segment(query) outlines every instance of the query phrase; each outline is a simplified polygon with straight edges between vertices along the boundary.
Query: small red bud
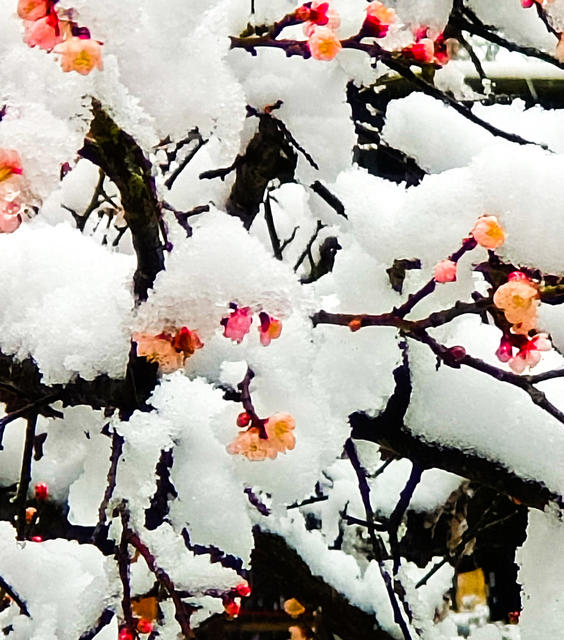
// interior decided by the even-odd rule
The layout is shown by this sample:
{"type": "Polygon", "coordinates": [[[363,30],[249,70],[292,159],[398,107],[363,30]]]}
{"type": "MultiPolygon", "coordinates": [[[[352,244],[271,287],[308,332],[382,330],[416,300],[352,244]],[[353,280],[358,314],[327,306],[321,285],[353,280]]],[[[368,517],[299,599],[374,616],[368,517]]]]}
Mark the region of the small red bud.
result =
{"type": "Polygon", "coordinates": [[[231,617],[237,617],[240,611],[241,607],[240,603],[234,600],[228,600],[224,602],[224,608],[226,613],[231,617]]]}
{"type": "Polygon", "coordinates": [[[43,542],[43,540],[42,536],[33,536],[31,539],[31,541],[38,543],[43,542]]]}
{"type": "Polygon", "coordinates": [[[122,628],[120,631],[118,636],[118,640],[134,640],[134,637],[130,630],[126,628],[122,628]]]}
{"type": "Polygon", "coordinates": [[[236,422],[237,426],[242,428],[248,426],[251,421],[251,415],[247,412],[241,412],[237,417],[237,418],[236,422]]]}
{"type": "Polygon", "coordinates": [[[137,630],[142,634],[146,634],[151,633],[153,629],[153,625],[151,621],[147,619],[143,618],[142,618],[138,621],[137,626],[137,630]]]}
{"type": "Polygon", "coordinates": [[[250,596],[251,592],[251,587],[245,582],[238,584],[235,588],[235,590],[239,596],[243,597],[247,597],[250,596]]]}
{"type": "Polygon", "coordinates": [[[456,361],[459,362],[466,356],[466,352],[465,348],[459,345],[457,345],[450,348],[449,349],[449,353],[452,358],[456,361]]]}
{"type": "Polygon", "coordinates": [[[520,615],[520,611],[513,611],[508,613],[508,620],[510,624],[518,624],[520,615]]]}
{"type": "Polygon", "coordinates": [[[362,322],[361,318],[354,318],[354,319],[350,321],[348,325],[350,330],[353,332],[355,332],[362,328],[362,322]]]}
{"type": "Polygon", "coordinates": [[[47,484],[43,482],[35,484],[35,496],[36,500],[41,501],[45,501],[48,497],[49,493],[47,484]]]}
{"type": "Polygon", "coordinates": [[[508,281],[514,281],[519,280],[524,281],[528,281],[530,280],[528,276],[524,273],[521,271],[515,271],[510,273],[507,277],[508,281]]]}

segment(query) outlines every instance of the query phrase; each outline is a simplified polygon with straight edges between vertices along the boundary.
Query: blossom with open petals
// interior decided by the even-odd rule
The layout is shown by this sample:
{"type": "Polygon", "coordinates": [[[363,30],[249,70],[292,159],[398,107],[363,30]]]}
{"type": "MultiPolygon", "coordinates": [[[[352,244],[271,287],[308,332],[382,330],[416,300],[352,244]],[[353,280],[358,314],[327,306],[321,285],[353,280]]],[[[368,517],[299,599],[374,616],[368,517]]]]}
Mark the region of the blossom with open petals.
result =
{"type": "Polygon", "coordinates": [[[295,420],[290,414],[282,412],[277,412],[268,419],[265,424],[265,431],[271,443],[278,451],[283,452],[286,450],[292,450],[295,446],[295,438],[293,431],[295,428],[295,420]]]}
{"type": "Polygon", "coordinates": [[[76,71],[82,75],[88,75],[94,68],[103,69],[101,47],[99,42],[92,39],[73,36],[56,46],[54,52],[61,54],[61,67],[64,72],[76,71]]]}
{"type": "Polygon", "coordinates": [[[264,312],[260,312],[259,315],[260,322],[259,329],[261,345],[268,346],[272,339],[276,339],[281,335],[282,327],[281,321],[264,312]]]}
{"type": "Polygon", "coordinates": [[[24,21],[25,30],[24,41],[31,47],[37,46],[42,49],[50,51],[58,44],[62,42],[62,35],[57,15],[53,13],[34,21],[24,21]]]}
{"type": "Polygon", "coordinates": [[[253,461],[261,461],[266,459],[267,457],[272,459],[277,458],[278,450],[268,439],[262,438],[257,428],[252,427],[246,431],[240,432],[236,438],[227,448],[228,453],[235,455],[237,454],[242,455],[253,461]]]}
{"type": "Polygon", "coordinates": [[[17,13],[19,17],[25,20],[37,20],[47,15],[52,5],[52,0],[18,0],[17,13]]]}
{"type": "Polygon", "coordinates": [[[295,448],[295,437],[293,433],[295,426],[294,418],[289,413],[278,412],[262,422],[264,427],[262,431],[258,426],[252,426],[247,430],[238,434],[234,441],[227,446],[227,451],[234,455],[242,455],[253,461],[261,461],[267,458],[273,459],[277,457],[278,453],[284,453],[295,448]]]}
{"type": "Polygon", "coordinates": [[[418,41],[402,49],[402,53],[405,57],[420,63],[432,63],[435,58],[435,48],[433,40],[429,38],[423,38],[418,41]]]}
{"type": "Polygon", "coordinates": [[[487,249],[495,249],[502,245],[506,239],[506,232],[495,216],[482,216],[477,220],[471,233],[478,244],[487,249]]]}
{"type": "Polygon", "coordinates": [[[252,312],[250,307],[239,307],[232,303],[232,310],[230,316],[222,319],[221,323],[224,327],[224,336],[238,343],[241,343],[244,337],[249,331],[252,321],[252,312]]]}
{"type": "Polygon", "coordinates": [[[552,346],[551,342],[546,333],[539,333],[529,340],[526,343],[509,362],[509,367],[516,373],[522,373],[527,367],[532,368],[538,364],[541,358],[541,352],[551,350],[552,346]]]}
{"type": "Polygon", "coordinates": [[[15,175],[21,175],[22,173],[21,161],[18,151],[11,149],[0,149],[0,183],[10,178],[15,175]]]}
{"type": "Polygon", "coordinates": [[[333,6],[331,2],[325,2],[321,0],[315,0],[312,2],[306,2],[296,10],[296,17],[300,20],[304,21],[304,34],[309,37],[316,26],[325,26],[332,30],[338,29],[340,25],[340,16],[333,6]]]}
{"type": "Polygon", "coordinates": [[[364,31],[377,38],[385,37],[387,35],[390,25],[395,22],[396,16],[394,9],[388,8],[382,2],[372,1],[366,9],[366,16],[363,27],[364,31]]]}
{"type": "Polygon", "coordinates": [[[16,203],[0,200],[0,233],[12,233],[21,225],[22,219],[19,213],[20,209],[20,205],[16,203]]]}
{"type": "Polygon", "coordinates": [[[342,47],[340,40],[333,30],[327,27],[320,26],[313,29],[308,39],[308,44],[312,57],[318,60],[329,61],[335,58],[337,54],[341,51],[342,47]]]}
{"type": "Polygon", "coordinates": [[[526,335],[530,331],[536,328],[539,299],[538,288],[521,272],[514,272],[520,276],[515,276],[496,290],[493,299],[495,306],[502,310],[508,322],[512,324],[512,329],[514,333],[526,335]]]}
{"type": "Polygon", "coordinates": [[[441,261],[435,265],[434,270],[434,278],[436,282],[441,283],[451,282],[456,281],[457,273],[457,265],[454,261],[446,259],[441,261]]]}
{"type": "Polygon", "coordinates": [[[183,367],[187,358],[191,356],[196,350],[202,348],[203,344],[196,331],[191,331],[187,327],[183,327],[173,334],[165,332],[156,335],[147,333],[136,333],[131,337],[137,344],[136,352],[139,357],[144,357],[151,362],[157,362],[162,373],[171,373],[183,367]]]}

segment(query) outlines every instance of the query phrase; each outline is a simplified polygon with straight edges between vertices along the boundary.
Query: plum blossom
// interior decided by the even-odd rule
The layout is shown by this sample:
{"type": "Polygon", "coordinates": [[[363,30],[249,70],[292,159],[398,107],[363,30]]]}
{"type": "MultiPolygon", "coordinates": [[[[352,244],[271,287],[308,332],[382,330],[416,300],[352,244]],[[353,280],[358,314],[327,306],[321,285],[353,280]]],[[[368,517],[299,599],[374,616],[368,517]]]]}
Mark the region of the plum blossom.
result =
{"type": "Polygon", "coordinates": [[[541,352],[546,351],[550,351],[552,347],[551,341],[546,333],[539,333],[525,343],[517,353],[515,357],[511,358],[508,363],[510,368],[516,373],[521,374],[527,367],[534,368],[540,362],[541,356],[541,352]]]}
{"type": "Polygon", "coordinates": [[[144,357],[151,362],[158,363],[160,371],[164,373],[171,373],[183,367],[186,360],[198,349],[204,346],[196,331],[192,331],[186,327],[182,327],[174,334],[163,332],[157,335],[145,333],[136,333],[131,337],[137,345],[136,353],[140,357],[144,357]]]}
{"type": "Polygon", "coordinates": [[[495,216],[486,216],[479,217],[471,233],[478,244],[484,248],[489,249],[496,249],[504,243],[506,239],[506,232],[495,216]]]}
{"type": "Polygon", "coordinates": [[[295,437],[293,433],[295,426],[294,418],[289,413],[277,412],[267,419],[262,421],[262,430],[257,426],[252,426],[247,430],[238,434],[235,440],[227,446],[228,453],[235,455],[242,455],[253,461],[262,461],[267,458],[275,459],[279,453],[284,453],[295,448],[295,437]]]}
{"type": "Polygon", "coordinates": [[[34,21],[42,18],[48,14],[53,3],[52,0],[18,0],[17,14],[21,19],[34,21]]]}
{"type": "Polygon", "coordinates": [[[417,42],[402,49],[403,55],[420,63],[433,63],[435,56],[435,48],[433,40],[429,38],[422,38],[417,42]]]}
{"type": "Polygon", "coordinates": [[[10,178],[15,175],[21,175],[22,173],[21,161],[18,151],[11,149],[0,149],[0,183],[10,178]]]}
{"type": "Polygon", "coordinates": [[[382,2],[374,1],[370,3],[366,9],[366,16],[363,27],[365,32],[377,38],[381,38],[386,36],[391,24],[395,22],[396,16],[394,9],[388,8],[382,2]]]}
{"type": "Polygon", "coordinates": [[[271,316],[264,312],[260,312],[259,315],[260,322],[259,329],[261,345],[268,346],[272,339],[276,339],[281,335],[282,327],[281,321],[271,316]]]}
{"type": "Polygon", "coordinates": [[[539,299],[538,289],[530,280],[526,275],[521,272],[514,272],[510,277],[507,283],[500,286],[496,291],[493,298],[494,305],[503,311],[507,321],[513,325],[511,330],[515,333],[525,335],[530,331],[536,328],[539,299]]]}
{"type": "Polygon", "coordinates": [[[24,40],[26,44],[31,47],[37,46],[42,49],[50,51],[58,44],[62,42],[62,35],[57,14],[53,13],[34,21],[24,21],[25,31],[24,40]]]}
{"type": "Polygon", "coordinates": [[[457,273],[457,264],[451,260],[447,259],[439,262],[434,268],[434,278],[436,282],[441,283],[451,282],[456,281],[457,273]]]}
{"type": "Polygon", "coordinates": [[[328,27],[321,26],[313,29],[308,39],[308,44],[312,57],[318,60],[329,61],[335,58],[342,48],[341,42],[333,30],[328,27]]]}
{"type": "Polygon", "coordinates": [[[232,303],[232,311],[229,317],[222,319],[221,323],[224,327],[224,336],[238,343],[241,343],[245,335],[249,332],[252,321],[252,313],[250,307],[238,307],[236,304],[232,303]]]}
{"type": "Polygon", "coordinates": [[[16,203],[8,202],[0,200],[0,233],[12,233],[21,225],[22,219],[19,213],[20,209],[20,205],[16,203]]]}
{"type": "Polygon", "coordinates": [[[319,0],[315,0],[312,2],[305,3],[295,11],[297,19],[304,21],[304,33],[308,38],[316,26],[326,26],[332,30],[336,30],[340,25],[340,17],[338,13],[331,4],[330,2],[323,2],[319,0]]]}
{"type": "Polygon", "coordinates": [[[100,42],[92,39],[73,36],[56,46],[53,52],[61,54],[61,67],[64,72],[76,71],[82,75],[88,75],[95,67],[102,71],[103,67],[100,42]]]}

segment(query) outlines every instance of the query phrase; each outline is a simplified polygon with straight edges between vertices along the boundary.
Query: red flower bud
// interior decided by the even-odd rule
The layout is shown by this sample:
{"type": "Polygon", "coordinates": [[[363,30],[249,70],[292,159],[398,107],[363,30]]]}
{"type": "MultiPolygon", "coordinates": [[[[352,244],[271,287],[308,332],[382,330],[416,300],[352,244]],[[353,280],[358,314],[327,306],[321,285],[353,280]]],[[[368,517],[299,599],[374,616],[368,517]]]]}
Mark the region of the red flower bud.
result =
{"type": "Polygon", "coordinates": [[[150,620],[143,618],[142,618],[138,621],[137,626],[137,630],[142,634],[147,634],[152,632],[153,628],[153,624],[150,620]]]}
{"type": "Polygon", "coordinates": [[[235,588],[235,590],[239,596],[243,597],[247,597],[250,596],[251,592],[251,588],[246,581],[242,583],[238,584],[235,588]]]}
{"type": "Polygon", "coordinates": [[[236,422],[237,426],[242,428],[248,426],[251,421],[251,415],[247,412],[241,412],[237,417],[237,418],[236,422]]]}
{"type": "Polygon", "coordinates": [[[35,496],[36,500],[41,501],[45,501],[48,497],[49,493],[48,492],[48,487],[46,483],[40,482],[35,485],[35,496]]]}

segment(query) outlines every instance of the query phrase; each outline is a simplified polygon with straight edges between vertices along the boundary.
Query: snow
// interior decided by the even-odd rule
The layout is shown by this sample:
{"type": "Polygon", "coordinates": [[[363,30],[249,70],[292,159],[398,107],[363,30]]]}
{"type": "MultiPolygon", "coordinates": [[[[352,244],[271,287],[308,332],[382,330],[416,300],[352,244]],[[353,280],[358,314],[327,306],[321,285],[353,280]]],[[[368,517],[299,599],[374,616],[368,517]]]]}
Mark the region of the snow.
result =
{"type": "MultiPolygon", "coordinates": [[[[367,531],[344,525],[340,514],[366,518],[354,469],[342,453],[353,411],[379,415],[395,390],[393,372],[401,360],[400,341],[406,341],[413,388],[404,424],[416,437],[488,459],[511,472],[564,495],[564,434],[562,424],[535,405],[524,391],[469,368],[440,366],[428,347],[392,327],[372,327],[353,332],[347,327],[311,324],[314,311],[383,314],[398,307],[431,278],[434,265],[458,249],[480,215],[495,215],[507,231],[507,242],[495,252],[504,261],[562,276],[564,120],[561,109],[528,108],[518,99],[507,105],[473,105],[472,113],[495,126],[540,144],[519,144],[498,138],[436,99],[417,93],[389,102],[382,139],[414,159],[429,174],[412,188],[376,177],[352,163],[356,134],[346,96],[348,82],[371,84],[387,70],[358,51],[345,51],[329,63],[258,47],[256,56],[231,47],[230,39],[250,25],[269,24],[297,8],[291,0],[254,0],[255,13],[238,0],[122,0],[73,0],[73,17],[103,43],[104,68],[85,77],[61,71],[56,55],[25,46],[14,2],[0,6],[1,42],[0,149],[18,149],[22,162],[26,211],[22,225],[14,234],[0,234],[0,351],[16,360],[33,358],[45,385],[64,385],[77,379],[125,378],[133,332],[174,332],[184,325],[198,332],[204,344],[175,374],[161,374],[145,407],[126,416],[119,407],[53,406],[63,416],[38,418],[37,434],[47,438],[32,462],[30,500],[35,482],[46,482],[51,500],[62,506],[70,525],[95,528],[108,482],[113,433],[124,440],[113,491],[105,512],[112,542],[122,535],[115,507],[128,505],[131,527],[196,610],[193,625],[223,611],[221,596],[241,582],[241,576],[204,555],[195,555],[183,541],[185,531],[194,545],[214,546],[250,567],[254,525],[283,536],[313,570],[354,605],[372,614],[394,638],[399,636],[378,564],[360,553],[367,531]],[[165,206],[162,213],[172,247],[146,301],[136,306],[131,289],[136,260],[129,236],[113,248],[93,217],[81,234],[67,207],[80,215],[88,206],[99,177],[99,168],[78,156],[91,123],[91,99],[96,98],[149,157],[159,199],[182,211],[209,204],[209,210],[189,219],[194,234],[189,238],[165,206]],[[262,208],[249,232],[224,209],[236,172],[223,179],[200,180],[201,172],[231,165],[255,135],[259,120],[246,110],[267,111],[277,103],[273,113],[291,133],[298,160],[295,182],[269,184],[273,216],[282,241],[296,233],[280,261],[275,258],[262,208]],[[296,448],[259,463],[226,451],[239,432],[236,421],[243,407],[235,392],[249,367],[255,374],[248,390],[259,419],[287,411],[295,418],[296,448]],[[322,240],[335,236],[340,246],[332,271],[310,285],[299,283],[312,265],[293,268],[319,223],[326,226],[310,250],[317,261],[322,240]],[[169,190],[160,165],[167,149],[197,128],[205,143],[169,190]],[[164,451],[169,457],[172,492],[165,520],[154,531],[145,528],[145,514],[158,488],[157,465],[164,451]],[[254,324],[239,345],[225,337],[221,323],[233,303],[251,308],[254,324]],[[263,311],[282,321],[282,335],[266,348],[260,344],[258,312],[263,311]],[[422,267],[407,272],[401,293],[390,287],[389,270],[396,259],[420,259],[422,267]],[[342,201],[348,218],[338,216],[310,187],[317,179],[342,201]],[[287,506],[318,492],[327,500],[287,511],[287,506]],[[261,516],[248,498],[249,491],[269,506],[271,516],[261,516]],[[318,522],[318,529],[305,527],[308,514],[318,522]],[[65,162],[73,171],[59,179],[65,162]],[[342,532],[342,549],[332,548],[342,532]]],[[[113,556],[104,556],[94,545],[58,540],[16,542],[12,524],[0,521],[0,574],[25,600],[33,617],[19,615],[15,602],[0,612],[0,628],[14,627],[9,637],[34,640],[74,639],[93,627],[104,607],[116,612],[114,620],[95,637],[104,640],[118,635],[122,590],[113,556]]],[[[519,553],[524,606],[521,624],[522,640],[557,637],[563,624],[560,603],[562,565],[554,551],[563,535],[559,512],[530,512],[527,540],[519,553]]],[[[425,640],[458,638],[454,617],[432,623],[454,574],[448,563],[419,590],[414,585],[429,569],[403,562],[399,577],[425,640]]],[[[504,36],[554,54],[557,39],[520,0],[466,0],[485,23],[494,23],[504,36]]],[[[384,461],[374,443],[358,443],[359,458],[368,471],[371,505],[378,518],[390,517],[413,466],[408,459],[395,460],[376,476],[384,461]]],[[[412,30],[426,25],[434,37],[446,27],[453,0],[389,0],[399,19],[382,44],[400,47],[412,41],[412,30]]],[[[494,355],[502,333],[485,317],[471,315],[429,331],[442,345],[462,345],[472,355],[507,371],[494,355]]],[[[473,267],[489,257],[478,247],[459,261],[457,282],[441,285],[406,317],[415,320],[488,288],[473,267]]],[[[408,509],[429,514],[441,508],[464,479],[439,469],[425,469],[408,509]]],[[[511,52],[484,66],[493,79],[513,76],[562,82],[562,71],[511,52]]],[[[8,423],[0,456],[0,485],[6,492],[20,481],[25,419],[8,423]]],[[[475,76],[469,61],[452,61],[435,76],[437,88],[470,98],[464,80],[475,76]]],[[[342,39],[355,34],[364,21],[365,0],[336,0],[342,39]]],[[[561,306],[540,305],[539,326],[564,350],[561,306]]],[[[131,588],[134,595],[147,594],[156,579],[141,558],[131,564],[131,588]]],[[[173,603],[161,602],[160,638],[177,637],[173,603]]],[[[491,623],[471,631],[474,640],[500,640],[514,633],[491,623]]],[[[560,378],[538,385],[554,405],[564,411],[560,378]]],[[[556,28],[564,26],[564,0],[543,5],[556,28]]],[[[537,372],[563,367],[563,357],[555,351],[544,355],[537,372]]],[[[35,399],[16,389],[20,407],[35,399]]],[[[121,216],[116,187],[105,182],[121,216]]],[[[301,24],[289,33],[303,39],[301,24]]]]}

